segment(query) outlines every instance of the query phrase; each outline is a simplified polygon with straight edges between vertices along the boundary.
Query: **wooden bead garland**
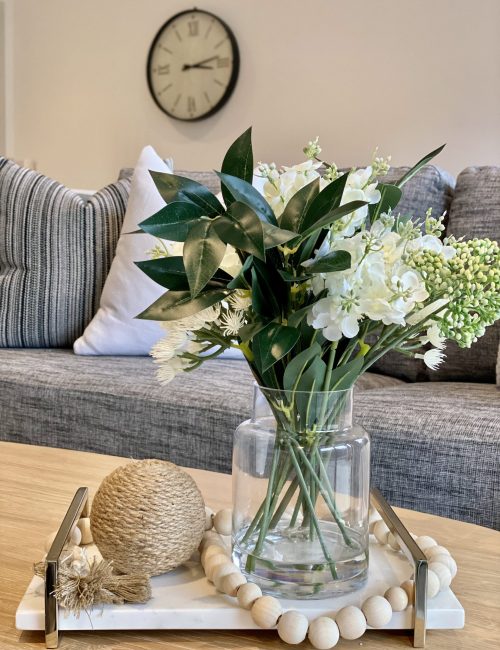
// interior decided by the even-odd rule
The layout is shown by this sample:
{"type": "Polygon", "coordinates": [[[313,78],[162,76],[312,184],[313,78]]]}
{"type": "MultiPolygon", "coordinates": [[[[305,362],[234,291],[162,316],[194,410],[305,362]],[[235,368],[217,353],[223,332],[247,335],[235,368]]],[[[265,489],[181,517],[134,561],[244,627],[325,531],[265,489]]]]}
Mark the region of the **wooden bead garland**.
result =
{"type": "MultiPolygon", "coordinates": [[[[360,608],[353,606],[344,607],[333,617],[321,616],[310,622],[304,614],[294,610],[283,612],[280,602],[275,597],[263,595],[259,586],[248,582],[228,556],[228,550],[219,535],[228,536],[231,532],[231,510],[223,510],[214,514],[207,509],[206,531],[200,544],[201,561],[208,579],[213,582],[218,590],[237,599],[239,606],[250,611],[253,621],[263,629],[277,628],[278,634],[283,641],[291,645],[302,643],[307,636],[312,646],[318,650],[327,650],[337,645],[340,637],[349,640],[359,639],[369,626],[380,629],[390,622],[393,612],[403,611],[414,602],[414,579],[405,580],[401,585],[388,588],[383,596],[378,595],[367,598],[360,608]],[[209,518],[217,532],[208,529],[209,518]]],[[[456,563],[448,551],[429,536],[412,535],[428,559],[427,598],[432,599],[439,592],[449,587],[457,571],[456,563]]],[[[370,531],[381,545],[388,545],[395,553],[401,550],[397,540],[377,512],[370,523],[370,531]]]]}

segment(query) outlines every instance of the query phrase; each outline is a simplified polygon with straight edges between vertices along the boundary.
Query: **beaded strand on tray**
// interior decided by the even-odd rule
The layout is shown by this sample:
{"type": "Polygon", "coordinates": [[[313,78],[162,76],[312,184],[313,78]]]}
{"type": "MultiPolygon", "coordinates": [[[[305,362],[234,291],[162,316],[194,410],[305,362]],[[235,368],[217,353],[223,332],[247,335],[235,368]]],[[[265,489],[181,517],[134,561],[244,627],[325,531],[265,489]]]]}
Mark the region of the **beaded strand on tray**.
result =
{"type": "MultiPolygon", "coordinates": [[[[390,622],[393,612],[403,611],[413,603],[414,580],[406,580],[401,585],[388,588],[383,596],[377,595],[367,598],[360,608],[352,605],[343,608],[333,617],[321,616],[310,622],[303,613],[293,610],[283,611],[279,600],[275,597],[263,595],[259,586],[248,581],[230,559],[230,552],[220,536],[228,537],[231,533],[232,512],[226,508],[215,513],[206,508],[206,531],[200,544],[201,562],[208,580],[214,584],[217,590],[237,599],[239,606],[250,611],[253,620],[260,628],[267,629],[277,627],[278,634],[283,641],[293,645],[301,643],[307,637],[316,650],[327,650],[336,646],[340,638],[350,640],[359,639],[369,626],[380,629],[390,622]]],[[[438,545],[433,538],[426,536],[419,537],[411,535],[429,560],[427,588],[427,598],[432,599],[439,592],[449,587],[458,567],[447,549],[438,545]]],[[[370,531],[380,545],[387,545],[395,552],[401,551],[398,542],[378,513],[372,509],[371,514],[370,531]]]]}

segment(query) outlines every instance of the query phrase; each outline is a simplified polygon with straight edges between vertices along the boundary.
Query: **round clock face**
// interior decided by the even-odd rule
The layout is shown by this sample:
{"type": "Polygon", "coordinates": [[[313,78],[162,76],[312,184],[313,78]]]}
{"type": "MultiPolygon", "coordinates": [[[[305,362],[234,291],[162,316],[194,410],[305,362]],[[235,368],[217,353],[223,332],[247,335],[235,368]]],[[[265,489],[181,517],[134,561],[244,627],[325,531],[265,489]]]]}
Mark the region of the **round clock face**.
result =
{"type": "Polygon", "coordinates": [[[190,121],[207,117],[220,109],[230,96],[235,86],[239,68],[239,59],[238,48],[234,36],[226,24],[214,15],[201,10],[192,10],[177,14],[162,27],[154,40],[149,53],[147,69],[149,87],[156,104],[168,115],[177,119],[190,121]]]}

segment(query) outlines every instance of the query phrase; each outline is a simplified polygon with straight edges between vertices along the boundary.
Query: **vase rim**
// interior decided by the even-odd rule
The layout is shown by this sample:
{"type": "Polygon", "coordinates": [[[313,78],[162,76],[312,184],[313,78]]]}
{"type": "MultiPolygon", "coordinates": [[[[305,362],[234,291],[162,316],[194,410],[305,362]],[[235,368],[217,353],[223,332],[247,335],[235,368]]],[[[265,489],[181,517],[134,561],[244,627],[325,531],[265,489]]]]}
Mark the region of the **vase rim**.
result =
{"type": "Polygon", "coordinates": [[[308,395],[312,394],[319,395],[345,395],[353,391],[353,386],[347,389],[340,390],[320,391],[316,390],[310,391],[302,391],[298,390],[292,391],[288,389],[280,388],[274,388],[263,386],[254,381],[254,387],[260,390],[261,392],[271,394],[281,394],[293,392],[296,395],[308,395]]]}

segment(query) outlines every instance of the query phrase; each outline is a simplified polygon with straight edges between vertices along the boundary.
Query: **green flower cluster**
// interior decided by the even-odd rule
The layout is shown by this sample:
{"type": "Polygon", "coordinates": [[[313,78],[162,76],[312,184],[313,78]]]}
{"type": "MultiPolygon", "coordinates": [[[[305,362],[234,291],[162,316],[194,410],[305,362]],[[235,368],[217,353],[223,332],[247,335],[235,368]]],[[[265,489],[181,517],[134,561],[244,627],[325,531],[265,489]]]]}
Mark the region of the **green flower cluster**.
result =
{"type": "Polygon", "coordinates": [[[449,303],[440,316],[439,327],[444,338],[456,341],[460,347],[468,347],[484,334],[486,327],[493,324],[500,316],[500,251],[498,243],[485,239],[474,239],[467,241],[457,241],[450,238],[445,244],[453,247],[457,253],[450,259],[445,259],[440,253],[432,251],[420,251],[412,256],[410,264],[420,271],[430,293],[436,298],[443,297],[449,299],[449,303]]]}

